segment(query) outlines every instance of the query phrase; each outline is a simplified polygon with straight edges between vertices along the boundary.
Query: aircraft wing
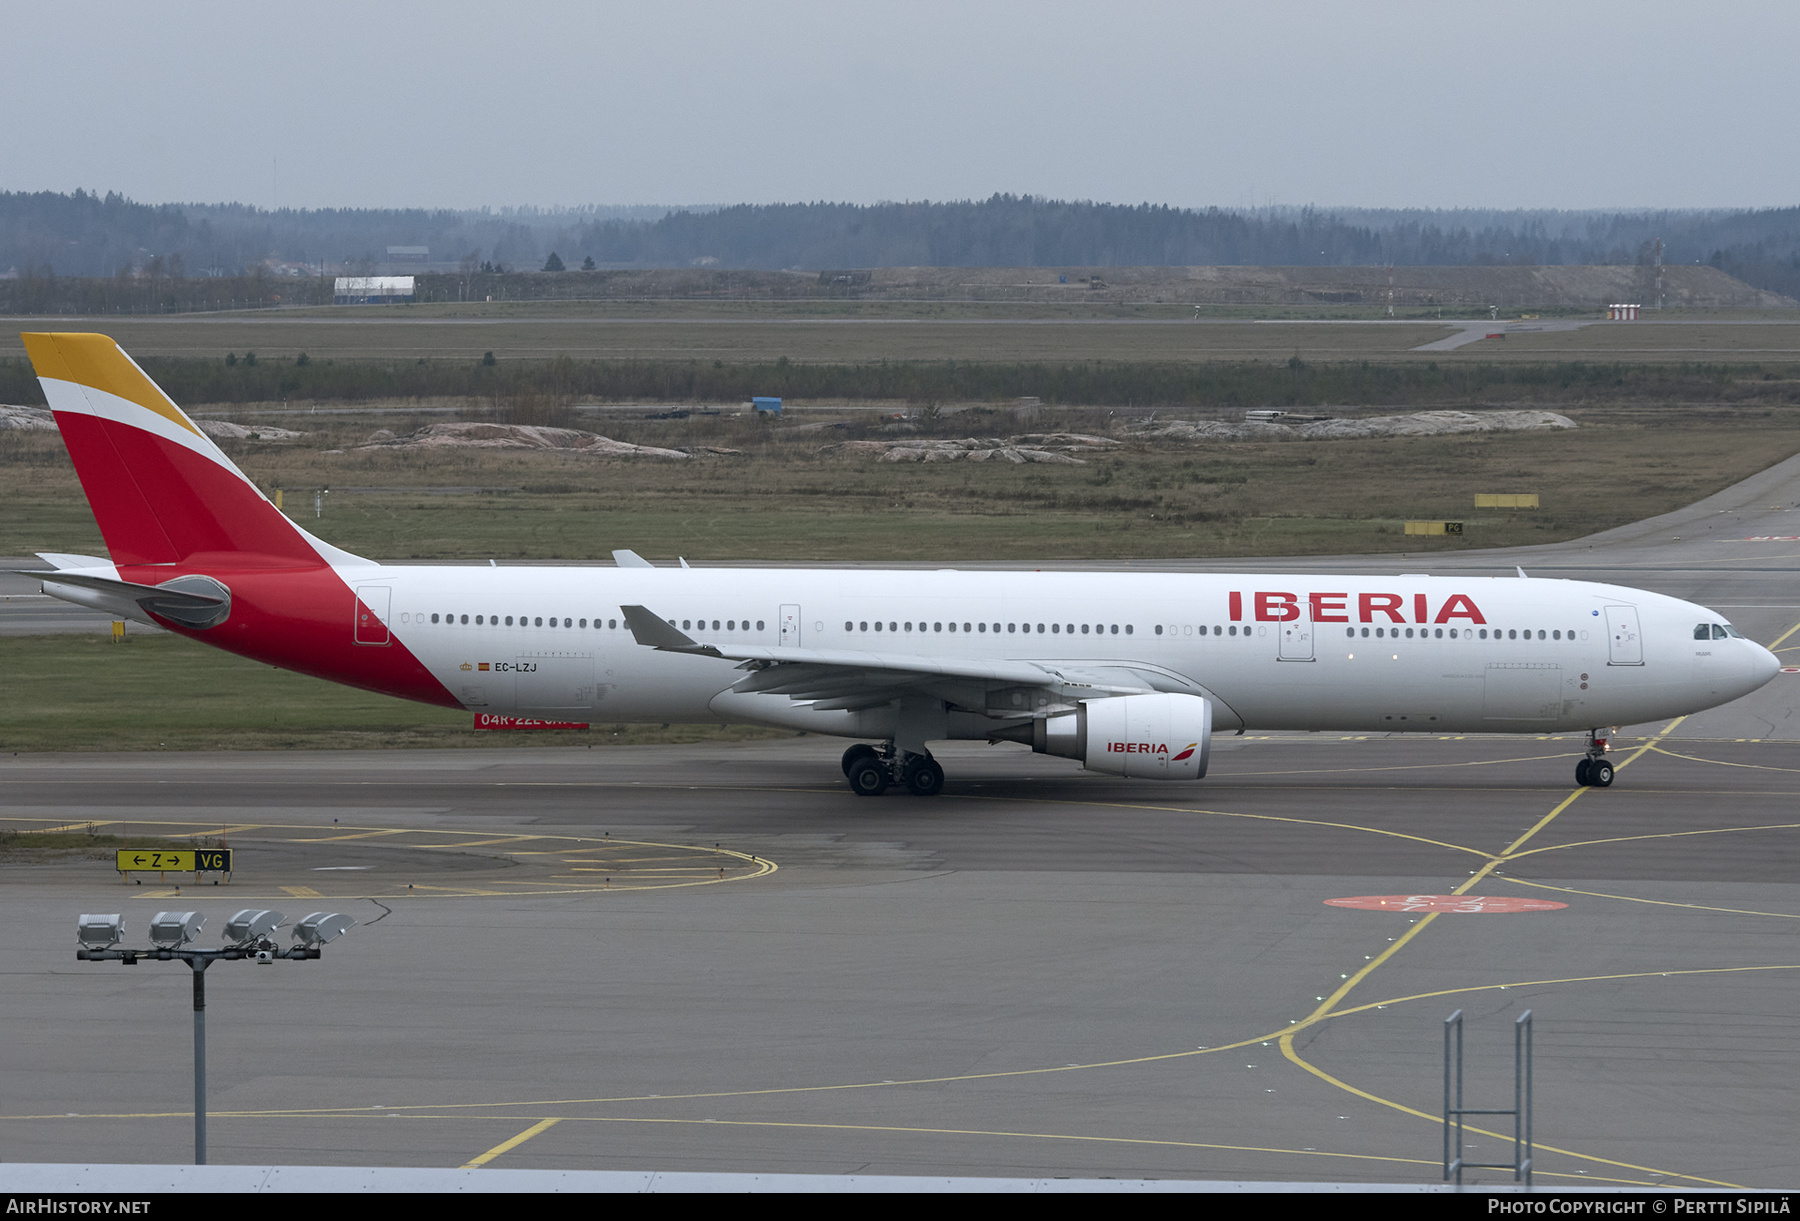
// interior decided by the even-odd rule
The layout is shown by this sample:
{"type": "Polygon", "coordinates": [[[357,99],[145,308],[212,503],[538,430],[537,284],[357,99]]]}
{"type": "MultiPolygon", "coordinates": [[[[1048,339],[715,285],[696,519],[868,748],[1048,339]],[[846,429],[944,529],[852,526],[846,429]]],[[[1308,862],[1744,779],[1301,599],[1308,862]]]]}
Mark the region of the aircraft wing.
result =
{"type": "Polygon", "coordinates": [[[1186,690],[1192,685],[1178,680],[1168,685],[1158,675],[1116,665],[1089,668],[1025,660],[987,660],[901,653],[708,643],[696,640],[643,606],[620,607],[637,643],[662,650],[737,661],[748,673],[731,688],[741,693],[783,694],[796,701],[808,701],[821,710],[857,710],[880,706],[908,694],[929,693],[961,707],[1003,717],[1041,716],[1064,710],[1080,699],[1164,690],[1186,690]]]}

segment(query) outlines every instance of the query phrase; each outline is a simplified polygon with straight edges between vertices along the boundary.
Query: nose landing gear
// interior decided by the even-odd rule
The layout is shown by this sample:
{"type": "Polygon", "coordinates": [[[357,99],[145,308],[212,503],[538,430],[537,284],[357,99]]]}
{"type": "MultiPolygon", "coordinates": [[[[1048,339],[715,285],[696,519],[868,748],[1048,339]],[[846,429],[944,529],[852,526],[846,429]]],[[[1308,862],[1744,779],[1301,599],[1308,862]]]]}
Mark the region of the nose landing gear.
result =
{"type": "Polygon", "coordinates": [[[929,753],[921,754],[907,753],[897,761],[891,743],[884,752],[868,744],[857,744],[844,752],[842,768],[853,792],[860,796],[880,796],[896,780],[915,796],[933,796],[941,791],[945,778],[943,769],[929,753]]]}
{"type": "Polygon", "coordinates": [[[1615,774],[1614,766],[1604,757],[1609,749],[1609,740],[1604,734],[1608,732],[1600,729],[1589,730],[1586,754],[1576,765],[1575,776],[1578,785],[1603,788],[1612,786],[1615,774]]]}

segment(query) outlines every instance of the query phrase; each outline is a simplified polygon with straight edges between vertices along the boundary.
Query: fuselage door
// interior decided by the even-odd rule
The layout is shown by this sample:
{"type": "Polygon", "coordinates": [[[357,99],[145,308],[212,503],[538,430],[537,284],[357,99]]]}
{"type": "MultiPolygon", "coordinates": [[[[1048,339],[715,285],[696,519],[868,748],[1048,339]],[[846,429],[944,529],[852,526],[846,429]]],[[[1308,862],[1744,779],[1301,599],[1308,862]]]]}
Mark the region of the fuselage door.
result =
{"type": "Polygon", "coordinates": [[[387,645],[391,642],[388,626],[391,597],[391,587],[366,585],[357,587],[354,611],[354,643],[361,645],[387,645]]]}
{"type": "Polygon", "coordinates": [[[1614,605],[1605,607],[1605,616],[1608,627],[1609,651],[1609,665],[1642,665],[1644,662],[1637,607],[1628,605],[1614,605]]]}
{"type": "Polygon", "coordinates": [[[1302,607],[1298,618],[1279,624],[1278,659],[1282,661],[1311,661],[1315,660],[1314,645],[1314,627],[1306,608],[1302,607]]]}
{"type": "Polygon", "coordinates": [[[795,603],[780,606],[779,631],[779,646],[784,647],[793,647],[797,648],[801,646],[801,607],[795,603]]]}
{"type": "Polygon", "coordinates": [[[515,707],[524,712],[557,712],[589,709],[595,704],[594,661],[591,653],[534,653],[519,655],[513,669],[516,679],[515,707]]]}

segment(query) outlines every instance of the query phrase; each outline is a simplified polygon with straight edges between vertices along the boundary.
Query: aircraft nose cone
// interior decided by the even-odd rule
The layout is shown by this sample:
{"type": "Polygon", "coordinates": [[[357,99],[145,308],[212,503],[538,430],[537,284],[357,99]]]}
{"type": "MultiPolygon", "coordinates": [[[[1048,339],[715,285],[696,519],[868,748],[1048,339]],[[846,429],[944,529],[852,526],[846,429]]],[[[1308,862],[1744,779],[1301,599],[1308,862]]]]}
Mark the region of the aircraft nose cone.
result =
{"type": "Polygon", "coordinates": [[[1755,685],[1753,689],[1759,688],[1769,682],[1780,672],[1782,662],[1769,650],[1757,644],[1751,667],[1752,677],[1755,685]]]}

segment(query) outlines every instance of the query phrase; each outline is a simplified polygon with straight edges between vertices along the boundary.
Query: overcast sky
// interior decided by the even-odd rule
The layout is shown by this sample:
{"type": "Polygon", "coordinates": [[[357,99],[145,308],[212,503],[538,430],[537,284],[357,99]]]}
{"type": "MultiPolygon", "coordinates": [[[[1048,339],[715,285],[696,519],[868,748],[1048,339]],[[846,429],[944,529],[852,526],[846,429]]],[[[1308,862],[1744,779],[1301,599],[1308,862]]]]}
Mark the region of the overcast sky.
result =
{"type": "Polygon", "coordinates": [[[1755,2],[1249,3],[741,3],[353,3],[237,3],[4,4],[0,190],[117,190],[142,201],[242,201],[267,206],[484,206],[981,198],[996,192],[1177,206],[1686,207],[1800,205],[1794,57],[1800,45],[1800,4],[1755,2]]]}

